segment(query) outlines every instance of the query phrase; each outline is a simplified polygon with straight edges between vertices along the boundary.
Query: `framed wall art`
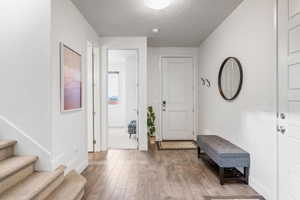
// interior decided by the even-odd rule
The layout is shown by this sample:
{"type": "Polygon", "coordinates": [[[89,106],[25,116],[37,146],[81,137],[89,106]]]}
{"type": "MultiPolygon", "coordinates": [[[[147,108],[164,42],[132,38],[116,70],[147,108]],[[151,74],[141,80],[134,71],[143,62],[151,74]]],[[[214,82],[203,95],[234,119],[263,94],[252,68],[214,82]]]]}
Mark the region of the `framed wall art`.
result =
{"type": "Polygon", "coordinates": [[[61,72],[61,112],[64,112],[80,110],[82,109],[82,76],[81,55],[69,47],[62,43],[60,45],[60,50],[61,56],[60,54],[61,72]]]}

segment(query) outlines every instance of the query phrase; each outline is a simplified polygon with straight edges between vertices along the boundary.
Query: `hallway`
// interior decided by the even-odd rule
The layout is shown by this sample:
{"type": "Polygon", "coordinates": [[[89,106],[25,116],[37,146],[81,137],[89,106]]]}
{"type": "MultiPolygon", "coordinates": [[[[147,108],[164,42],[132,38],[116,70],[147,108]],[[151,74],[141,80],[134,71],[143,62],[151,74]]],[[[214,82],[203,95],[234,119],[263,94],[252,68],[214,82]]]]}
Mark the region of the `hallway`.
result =
{"type": "Polygon", "coordinates": [[[215,173],[209,167],[207,163],[197,159],[196,150],[176,151],[159,151],[152,144],[150,152],[141,152],[133,150],[111,150],[107,152],[96,153],[89,155],[89,167],[82,173],[87,179],[86,194],[85,199],[88,200],[141,200],[151,200],[174,199],[182,200],[185,199],[205,200],[204,196],[212,195],[216,196],[220,195],[225,196],[251,196],[256,195],[256,192],[248,186],[243,184],[228,184],[221,186],[215,173]]]}
{"type": "Polygon", "coordinates": [[[0,68],[1,79],[0,130],[0,200],[46,200],[50,195],[55,194],[55,200],[174,200],[300,200],[300,0],[110,0],[5,0],[0,2],[2,25],[0,68]],[[1,198],[3,194],[12,198],[1,198]],[[241,181],[232,183],[234,179],[241,181]],[[154,139],[158,145],[153,145],[154,139]],[[194,150],[196,143],[198,150],[194,150]]]}

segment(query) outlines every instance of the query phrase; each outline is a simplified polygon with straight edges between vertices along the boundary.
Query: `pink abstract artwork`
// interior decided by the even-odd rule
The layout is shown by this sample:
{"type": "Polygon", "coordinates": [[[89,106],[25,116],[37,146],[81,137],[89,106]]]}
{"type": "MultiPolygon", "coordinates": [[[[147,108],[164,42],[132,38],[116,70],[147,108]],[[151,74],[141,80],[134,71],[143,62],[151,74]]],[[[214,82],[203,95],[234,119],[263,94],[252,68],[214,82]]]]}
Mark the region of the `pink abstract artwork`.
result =
{"type": "Polygon", "coordinates": [[[81,55],[80,55],[74,51],[64,45],[62,45],[62,54],[63,58],[62,67],[63,67],[62,72],[63,79],[61,80],[63,81],[62,96],[63,111],[68,111],[81,109],[82,107],[82,90],[81,69],[81,55]]]}

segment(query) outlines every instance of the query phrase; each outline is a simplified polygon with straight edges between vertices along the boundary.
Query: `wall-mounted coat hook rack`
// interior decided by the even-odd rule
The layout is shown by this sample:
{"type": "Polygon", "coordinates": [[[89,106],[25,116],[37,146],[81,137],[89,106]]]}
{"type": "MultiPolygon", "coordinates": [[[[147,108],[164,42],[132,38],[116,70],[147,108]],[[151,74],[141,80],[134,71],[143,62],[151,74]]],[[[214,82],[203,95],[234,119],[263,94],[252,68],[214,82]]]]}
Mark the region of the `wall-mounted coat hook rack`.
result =
{"type": "Polygon", "coordinates": [[[204,78],[201,78],[202,84],[203,87],[206,83],[204,78]]]}
{"type": "Polygon", "coordinates": [[[205,80],[207,84],[206,85],[207,87],[211,87],[211,84],[209,80],[207,79],[205,79],[205,80]]]}

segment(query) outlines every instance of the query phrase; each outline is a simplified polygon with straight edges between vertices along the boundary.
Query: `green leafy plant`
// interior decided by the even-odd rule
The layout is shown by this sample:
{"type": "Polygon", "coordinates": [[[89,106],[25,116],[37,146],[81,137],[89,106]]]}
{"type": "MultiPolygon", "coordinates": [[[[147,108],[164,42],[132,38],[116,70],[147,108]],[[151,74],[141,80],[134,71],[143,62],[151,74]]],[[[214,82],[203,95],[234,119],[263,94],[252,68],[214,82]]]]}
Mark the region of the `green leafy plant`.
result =
{"type": "Polygon", "coordinates": [[[156,130],[155,123],[156,117],[152,106],[150,106],[148,107],[147,118],[148,134],[149,137],[154,136],[154,134],[156,130]]]}

